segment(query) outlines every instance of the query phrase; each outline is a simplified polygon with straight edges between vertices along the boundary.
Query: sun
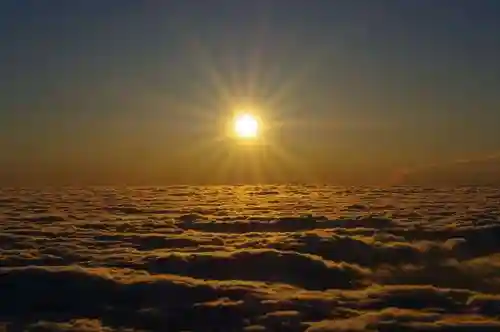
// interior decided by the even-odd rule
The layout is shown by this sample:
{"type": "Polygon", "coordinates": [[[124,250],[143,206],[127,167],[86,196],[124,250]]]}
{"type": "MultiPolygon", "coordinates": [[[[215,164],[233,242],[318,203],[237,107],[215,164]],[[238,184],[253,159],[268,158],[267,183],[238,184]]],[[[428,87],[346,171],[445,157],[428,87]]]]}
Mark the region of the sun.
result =
{"type": "Polygon", "coordinates": [[[237,137],[248,139],[256,138],[258,136],[259,128],[259,123],[256,117],[248,113],[244,113],[239,115],[235,117],[234,122],[234,131],[237,137]]]}

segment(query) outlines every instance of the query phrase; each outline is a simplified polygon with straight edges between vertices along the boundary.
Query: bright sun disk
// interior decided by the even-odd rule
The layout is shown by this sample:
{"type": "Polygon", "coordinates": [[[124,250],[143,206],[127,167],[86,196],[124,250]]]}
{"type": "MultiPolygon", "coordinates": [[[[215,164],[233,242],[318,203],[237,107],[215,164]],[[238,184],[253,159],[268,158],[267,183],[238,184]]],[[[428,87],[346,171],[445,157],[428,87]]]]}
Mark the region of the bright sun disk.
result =
{"type": "Polygon", "coordinates": [[[241,114],[236,117],[234,121],[234,130],[236,135],[241,138],[253,138],[257,137],[259,126],[258,122],[256,118],[250,114],[241,114]]]}

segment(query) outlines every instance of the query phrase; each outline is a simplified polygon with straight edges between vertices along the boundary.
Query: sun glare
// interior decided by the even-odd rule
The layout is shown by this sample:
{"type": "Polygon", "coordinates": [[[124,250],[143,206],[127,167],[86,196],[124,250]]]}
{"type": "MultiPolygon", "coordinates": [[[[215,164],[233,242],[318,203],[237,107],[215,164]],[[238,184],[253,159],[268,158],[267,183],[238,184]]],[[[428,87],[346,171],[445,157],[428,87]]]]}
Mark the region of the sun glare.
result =
{"type": "Polygon", "coordinates": [[[234,121],[234,130],[235,134],[239,137],[248,139],[257,137],[259,129],[259,124],[257,120],[253,115],[247,113],[243,114],[237,116],[234,121]]]}

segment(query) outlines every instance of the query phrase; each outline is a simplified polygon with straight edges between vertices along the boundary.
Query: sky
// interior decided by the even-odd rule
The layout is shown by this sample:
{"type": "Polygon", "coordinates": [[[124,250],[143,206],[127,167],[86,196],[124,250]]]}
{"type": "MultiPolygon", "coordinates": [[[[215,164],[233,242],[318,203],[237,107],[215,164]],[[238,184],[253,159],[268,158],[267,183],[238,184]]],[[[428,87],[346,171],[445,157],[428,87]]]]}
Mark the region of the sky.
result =
{"type": "Polygon", "coordinates": [[[210,0],[166,0],[162,1],[98,0],[5,0],[0,3],[0,184],[127,184],[147,185],[185,183],[200,184],[262,182],[324,182],[336,184],[479,184],[500,183],[500,78],[500,2],[493,0],[391,0],[286,0],[210,0]],[[237,109],[252,110],[262,118],[265,144],[243,145],[225,136],[225,124],[237,109]]]}

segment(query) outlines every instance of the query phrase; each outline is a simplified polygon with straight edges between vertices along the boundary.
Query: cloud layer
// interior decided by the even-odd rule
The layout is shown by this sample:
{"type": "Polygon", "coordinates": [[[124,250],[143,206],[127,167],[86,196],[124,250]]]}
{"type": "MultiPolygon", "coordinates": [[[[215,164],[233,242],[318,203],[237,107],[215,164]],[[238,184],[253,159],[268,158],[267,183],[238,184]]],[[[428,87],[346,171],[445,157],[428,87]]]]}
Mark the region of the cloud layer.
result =
{"type": "Polygon", "coordinates": [[[213,187],[2,189],[0,196],[0,330],[58,331],[496,331],[500,329],[500,190],[487,187],[464,187],[453,189],[413,187],[378,188],[314,186],[223,186],[213,187]]]}

